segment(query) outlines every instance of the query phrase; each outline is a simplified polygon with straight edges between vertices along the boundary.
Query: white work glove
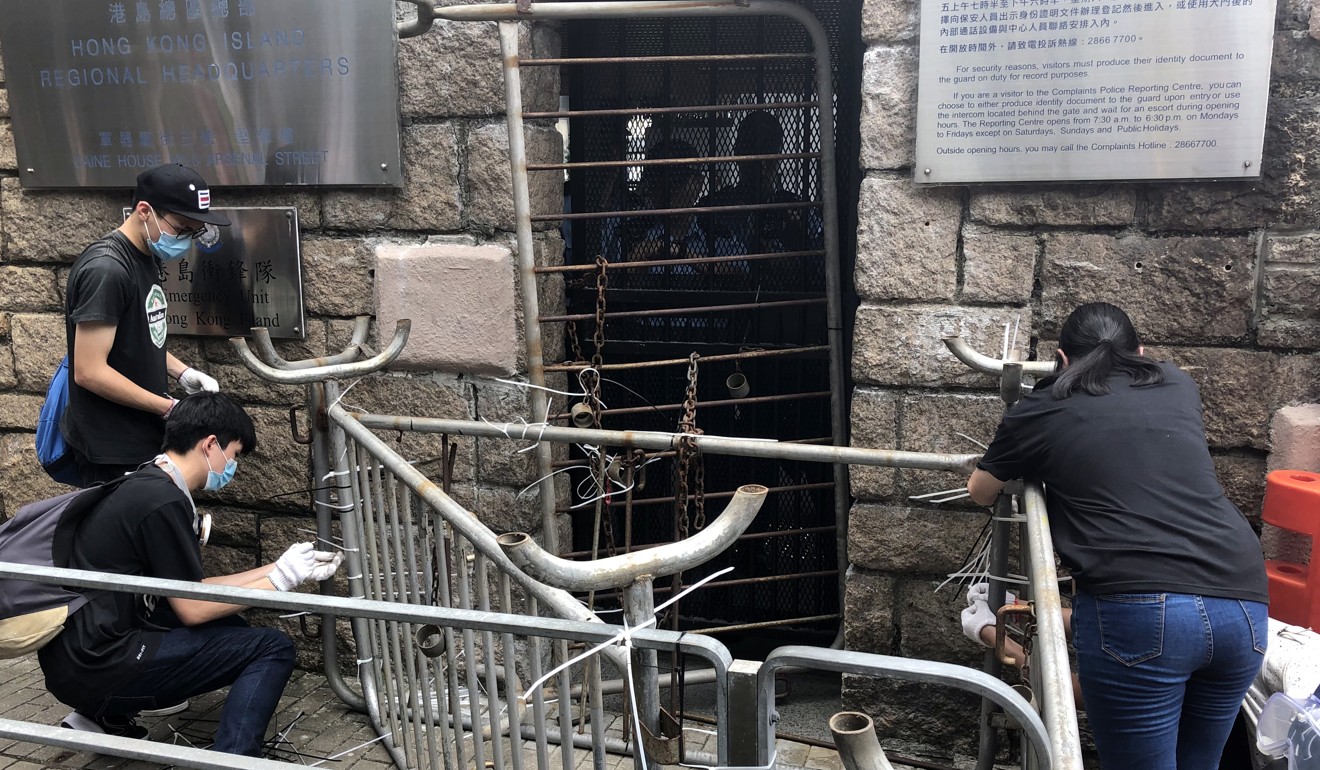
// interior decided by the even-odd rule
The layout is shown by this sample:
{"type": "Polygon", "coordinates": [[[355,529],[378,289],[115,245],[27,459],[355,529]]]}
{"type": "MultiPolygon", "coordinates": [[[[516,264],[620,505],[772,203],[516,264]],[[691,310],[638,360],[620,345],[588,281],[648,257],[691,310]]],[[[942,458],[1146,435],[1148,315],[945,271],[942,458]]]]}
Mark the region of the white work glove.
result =
{"type": "Polygon", "coordinates": [[[204,391],[209,392],[219,392],[219,384],[214,378],[192,367],[188,367],[178,376],[178,382],[189,395],[204,391]]]}
{"type": "Polygon", "coordinates": [[[990,610],[988,604],[983,601],[975,601],[961,612],[961,622],[964,635],[970,640],[985,647],[985,643],[981,638],[981,632],[985,627],[996,623],[996,613],[990,610]]]}
{"type": "Polygon", "coordinates": [[[268,578],[277,590],[288,591],[308,581],[317,565],[313,544],[308,541],[291,546],[276,562],[268,578]]]}
{"type": "Polygon", "coordinates": [[[343,561],[343,554],[339,552],[313,551],[314,565],[310,577],[311,581],[318,582],[330,579],[334,574],[343,561]]]}
{"type": "MultiPolygon", "coordinates": [[[[975,602],[979,601],[988,603],[989,586],[988,582],[980,582],[970,586],[967,595],[968,604],[971,605],[975,602]]],[[[1016,595],[1011,592],[1005,591],[1005,604],[1012,604],[1016,603],[1017,599],[1016,595]]]]}

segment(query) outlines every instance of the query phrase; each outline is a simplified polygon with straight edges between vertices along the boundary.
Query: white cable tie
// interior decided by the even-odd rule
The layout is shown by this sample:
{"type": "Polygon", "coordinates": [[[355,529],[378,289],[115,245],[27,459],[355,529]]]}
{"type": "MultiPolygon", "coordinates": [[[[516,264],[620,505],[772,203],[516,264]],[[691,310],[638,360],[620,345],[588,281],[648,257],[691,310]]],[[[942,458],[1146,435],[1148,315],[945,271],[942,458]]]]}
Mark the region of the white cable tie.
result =
{"type": "MultiPolygon", "coordinates": [[[[355,575],[350,575],[346,576],[346,579],[349,580],[361,579],[363,576],[362,572],[355,575]]],[[[353,597],[356,598],[364,598],[362,597],[353,597]]]]}
{"type": "Polygon", "coordinates": [[[364,665],[370,663],[374,661],[374,655],[373,657],[369,657],[365,659],[358,659],[356,662],[358,666],[364,665]]]}
{"type": "Polygon", "coordinates": [[[335,476],[348,476],[350,473],[350,471],[345,470],[343,471],[331,471],[324,475],[321,479],[323,482],[328,480],[335,476]]]}
{"type": "Polygon", "coordinates": [[[279,615],[278,617],[281,619],[289,619],[296,618],[302,616],[313,615],[314,613],[310,611],[301,611],[288,614],[279,615]]]}
{"type": "Polygon", "coordinates": [[[350,503],[339,505],[335,505],[321,501],[314,501],[315,504],[332,510],[343,512],[353,510],[355,506],[350,503]]]}
{"type": "Polygon", "coordinates": [[[491,378],[496,382],[507,384],[515,387],[540,390],[554,394],[572,397],[582,397],[590,395],[585,392],[578,393],[559,390],[543,386],[536,385],[526,382],[496,378],[491,378]]]}
{"type": "Polygon", "coordinates": [[[390,736],[391,732],[387,732],[379,736],[363,743],[312,763],[309,767],[316,767],[328,761],[333,761],[359,750],[365,748],[390,736]]]}

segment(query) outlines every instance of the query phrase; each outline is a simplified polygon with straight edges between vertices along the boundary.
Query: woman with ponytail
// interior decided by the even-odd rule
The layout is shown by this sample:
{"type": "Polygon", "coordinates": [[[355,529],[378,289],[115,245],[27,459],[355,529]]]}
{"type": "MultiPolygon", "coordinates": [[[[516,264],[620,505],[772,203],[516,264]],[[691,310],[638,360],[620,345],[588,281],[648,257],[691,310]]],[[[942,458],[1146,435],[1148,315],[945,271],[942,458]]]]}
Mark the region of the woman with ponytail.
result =
{"type": "Polygon", "coordinates": [[[1070,621],[1083,699],[1104,770],[1215,770],[1243,698],[1262,662],[1267,640],[1267,585],[1259,541],[1244,516],[1222,493],[1203,432],[1199,392],[1191,378],[1177,367],[1147,358],[1128,315],[1111,303],[1092,303],[1076,308],[1060,330],[1058,375],[1044,380],[1008,412],[967,486],[973,501],[991,505],[1007,481],[1023,478],[1044,483],[1055,550],[1077,587],[1070,621]]]}

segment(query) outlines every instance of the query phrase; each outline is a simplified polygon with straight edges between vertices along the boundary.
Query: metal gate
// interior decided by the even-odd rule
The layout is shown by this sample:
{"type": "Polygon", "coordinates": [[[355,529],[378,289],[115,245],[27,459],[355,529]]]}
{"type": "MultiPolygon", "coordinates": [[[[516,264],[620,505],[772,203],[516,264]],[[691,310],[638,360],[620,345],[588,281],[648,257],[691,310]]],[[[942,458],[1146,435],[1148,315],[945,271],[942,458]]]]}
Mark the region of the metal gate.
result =
{"type": "MultiPolygon", "coordinates": [[[[583,426],[728,435],[804,443],[846,445],[846,405],[834,116],[834,63],[828,33],[805,7],[782,2],[650,5],[645,13],[624,14],[596,3],[532,5],[521,18],[569,18],[565,57],[539,60],[517,56],[515,37],[504,35],[511,133],[522,132],[522,120],[568,119],[571,157],[568,163],[527,164],[515,157],[514,173],[565,174],[570,212],[527,216],[527,223],[562,221],[567,244],[565,265],[532,267],[532,276],[565,279],[567,313],[530,315],[547,335],[564,327],[571,362],[545,365],[544,374],[567,374],[566,387],[583,386],[582,404],[555,417],[583,426]],[[571,85],[570,110],[522,113],[518,69],[558,66],[571,85]]],[[[573,516],[572,554],[586,557],[681,539],[705,525],[707,499],[716,507],[746,478],[764,479],[772,493],[755,528],[736,547],[689,578],[737,565],[740,578],[712,584],[699,597],[683,602],[684,625],[712,631],[786,626],[834,630],[838,619],[848,500],[846,470],[796,462],[704,456],[690,444],[671,452],[617,458],[613,480],[605,457],[580,454],[543,470],[571,468],[577,497],[554,512],[573,516]]]]}

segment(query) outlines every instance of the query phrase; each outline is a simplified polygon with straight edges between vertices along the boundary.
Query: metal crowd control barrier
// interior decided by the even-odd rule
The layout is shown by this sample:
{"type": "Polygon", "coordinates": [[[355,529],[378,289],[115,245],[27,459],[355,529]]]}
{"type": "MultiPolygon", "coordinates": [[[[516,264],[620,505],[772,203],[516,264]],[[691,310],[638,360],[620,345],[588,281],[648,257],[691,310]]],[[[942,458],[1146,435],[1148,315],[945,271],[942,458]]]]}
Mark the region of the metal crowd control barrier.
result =
{"type": "MultiPolygon", "coordinates": [[[[369,645],[383,640],[393,663],[406,673],[385,679],[376,701],[384,705],[382,722],[373,722],[399,770],[467,768],[571,770],[579,764],[574,746],[592,749],[594,768],[605,768],[605,750],[626,751],[623,741],[607,733],[598,683],[601,654],[620,647],[593,648],[617,642],[621,629],[603,624],[538,616],[534,602],[523,615],[393,600],[377,600],[258,590],[219,585],[0,562],[0,577],[69,586],[218,601],[272,609],[354,618],[381,631],[368,638],[369,645]],[[542,676],[535,650],[550,644],[566,646],[572,643],[593,649],[562,672],[543,688],[527,689],[542,676]],[[569,695],[572,681],[588,681],[590,695],[575,714],[569,695]],[[575,735],[573,724],[584,717],[591,723],[588,735],[575,735]],[[558,752],[548,750],[551,742],[561,744],[558,752]]],[[[80,732],[0,719],[0,737],[198,768],[216,769],[273,770],[290,765],[190,748],[80,732]]],[[[732,659],[722,644],[707,637],[641,627],[628,633],[628,644],[647,651],[677,651],[697,659],[716,673],[716,681],[727,682],[732,659]]],[[[727,689],[717,688],[715,706],[720,735],[727,738],[727,689]]],[[[716,764],[727,764],[727,740],[721,740],[716,764]]]]}

